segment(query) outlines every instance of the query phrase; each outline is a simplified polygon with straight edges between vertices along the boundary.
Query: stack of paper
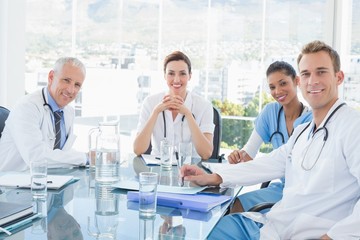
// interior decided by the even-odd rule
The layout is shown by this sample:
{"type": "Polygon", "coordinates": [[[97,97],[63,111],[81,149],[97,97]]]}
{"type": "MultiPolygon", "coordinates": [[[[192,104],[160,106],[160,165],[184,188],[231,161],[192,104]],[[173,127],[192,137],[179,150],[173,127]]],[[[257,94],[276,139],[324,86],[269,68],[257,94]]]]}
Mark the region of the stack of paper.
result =
{"type": "MultiPolygon", "coordinates": [[[[161,164],[160,157],[159,157],[152,155],[146,154],[142,154],[141,157],[145,164],[146,165],[150,166],[153,165],[159,165],[161,164]]],[[[176,166],[177,164],[175,156],[173,156],[172,159],[172,165],[176,166]]]]}
{"type": "MultiPolygon", "coordinates": [[[[0,186],[10,187],[23,188],[30,188],[31,181],[31,177],[30,174],[20,173],[7,173],[4,175],[0,176],[0,186]]],[[[62,187],[73,180],[73,176],[57,175],[48,175],[47,178],[47,188],[50,189],[58,189],[62,187]]]]}
{"type": "MultiPolygon", "coordinates": [[[[157,188],[157,192],[173,193],[188,194],[195,194],[205,189],[207,187],[188,187],[172,186],[162,185],[158,185],[157,188]]],[[[112,185],[113,187],[126,190],[139,190],[139,183],[137,180],[133,179],[134,180],[131,179],[127,180],[123,180],[116,183],[112,185]]]]}

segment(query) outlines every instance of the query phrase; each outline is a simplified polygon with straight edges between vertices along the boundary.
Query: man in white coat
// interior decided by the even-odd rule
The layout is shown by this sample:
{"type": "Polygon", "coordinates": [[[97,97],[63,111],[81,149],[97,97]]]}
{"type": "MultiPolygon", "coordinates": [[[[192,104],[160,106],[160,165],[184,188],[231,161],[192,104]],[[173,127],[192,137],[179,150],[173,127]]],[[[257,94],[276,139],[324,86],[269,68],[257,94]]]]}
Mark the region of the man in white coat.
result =
{"type": "Polygon", "coordinates": [[[48,73],[48,83],[47,87],[25,96],[21,99],[11,111],[6,123],[0,142],[0,171],[23,171],[29,169],[30,162],[35,159],[47,159],[49,167],[59,167],[75,165],[85,165],[87,161],[86,154],[71,149],[75,139],[73,132],[74,113],[74,109],[68,104],[75,99],[85,79],[86,72],[84,64],[79,59],[68,57],[57,59],[53,69],[48,73]],[[60,145],[55,148],[55,112],[62,111],[63,115],[60,120],[61,138],[60,145]]]}
{"type": "Polygon", "coordinates": [[[286,181],[282,200],[275,204],[267,214],[245,212],[228,215],[222,218],[211,233],[208,239],[360,239],[360,152],[358,148],[360,144],[360,113],[346,105],[338,97],[338,86],[344,81],[344,75],[340,68],[340,58],[336,51],[321,41],[314,41],[304,46],[297,60],[300,76],[300,88],[304,97],[313,110],[313,121],[299,126],[286,144],[267,155],[245,163],[233,165],[229,163],[212,174],[206,174],[199,168],[195,166],[185,166],[180,170],[186,181],[191,181],[200,185],[219,185],[225,187],[235,185],[249,185],[283,177],[285,176],[286,181]]]}

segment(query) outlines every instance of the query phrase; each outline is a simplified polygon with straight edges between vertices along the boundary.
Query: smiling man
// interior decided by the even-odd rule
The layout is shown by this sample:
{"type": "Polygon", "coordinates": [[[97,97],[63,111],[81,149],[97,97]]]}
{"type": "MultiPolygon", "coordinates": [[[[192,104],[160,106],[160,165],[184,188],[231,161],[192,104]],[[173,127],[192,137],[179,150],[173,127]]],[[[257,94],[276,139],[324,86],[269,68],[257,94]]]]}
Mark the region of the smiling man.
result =
{"type": "Polygon", "coordinates": [[[86,72],[84,64],[78,59],[69,57],[65,57],[57,60],[53,68],[48,75],[48,83],[47,87],[25,96],[21,99],[11,111],[6,123],[0,142],[0,171],[20,171],[27,170],[31,161],[35,159],[47,159],[49,167],[59,167],[73,165],[85,165],[87,160],[86,154],[71,149],[75,139],[73,132],[74,113],[74,109],[68,104],[75,99],[85,79],[86,72]]]}
{"type": "Polygon", "coordinates": [[[212,174],[206,174],[198,167],[191,165],[185,166],[180,170],[186,181],[191,181],[199,185],[220,185],[224,187],[235,185],[250,185],[278,178],[285,177],[285,186],[283,192],[283,198],[273,206],[267,214],[245,212],[241,214],[233,214],[223,217],[207,239],[360,239],[360,153],[358,149],[360,142],[360,113],[345,104],[338,96],[338,86],[344,81],[344,75],[340,68],[340,59],[338,53],[329,46],[320,41],[313,41],[303,47],[302,51],[298,58],[298,65],[300,76],[300,88],[305,99],[313,109],[313,121],[298,126],[287,143],[276,149],[269,154],[241,164],[226,165],[212,174]]]}

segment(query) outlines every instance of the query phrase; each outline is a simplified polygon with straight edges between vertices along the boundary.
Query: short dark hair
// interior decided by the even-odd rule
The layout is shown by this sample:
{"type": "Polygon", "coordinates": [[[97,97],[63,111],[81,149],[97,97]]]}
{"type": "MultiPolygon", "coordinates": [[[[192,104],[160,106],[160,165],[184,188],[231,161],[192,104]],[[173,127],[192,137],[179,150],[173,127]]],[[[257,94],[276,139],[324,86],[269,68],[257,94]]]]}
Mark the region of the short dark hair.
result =
{"type": "Polygon", "coordinates": [[[182,60],[186,63],[188,67],[189,73],[191,73],[191,64],[190,60],[183,52],[179,51],[176,51],[172,53],[165,57],[164,64],[164,74],[166,71],[166,67],[169,62],[174,61],[178,61],[182,60]]]}
{"type": "Polygon", "coordinates": [[[336,50],[335,50],[331,47],[325,43],[321,41],[317,40],[315,40],[303,46],[302,50],[297,59],[297,63],[299,66],[299,63],[304,55],[307,54],[316,53],[322,51],[324,51],[328,53],[331,59],[335,73],[339,72],[341,67],[340,59],[339,55],[336,50]]]}
{"type": "Polygon", "coordinates": [[[290,76],[293,79],[297,78],[296,77],[296,72],[292,65],[284,61],[276,61],[269,65],[269,66],[266,72],[266,76],[269,77],[269,75],[275,72],[281,72],[285,74],[286,76],[290,76]]]}

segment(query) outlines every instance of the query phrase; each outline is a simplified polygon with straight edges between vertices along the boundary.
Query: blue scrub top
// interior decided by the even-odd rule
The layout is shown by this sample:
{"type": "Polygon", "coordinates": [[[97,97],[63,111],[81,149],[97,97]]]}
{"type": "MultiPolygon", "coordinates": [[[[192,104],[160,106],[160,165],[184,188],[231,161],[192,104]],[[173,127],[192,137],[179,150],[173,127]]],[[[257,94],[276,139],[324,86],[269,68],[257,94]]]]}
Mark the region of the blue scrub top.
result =
{"type": "MultiPolygon", "coordinates": [[[[273,133],[277,131],[278,114],[282,105],[277,102],[273,102],[268,104],[267,104],[263,110],[255,120],[255,128],[257,132],[265,143],[270,143],[270,138],[273,133]]],[[[279,132],[283,133],[285,143],[288,141],[289,137],[286,127],[285,115],[283,109],[280,114],[279,128],[279,132]]],[[[295,120],[293,125],[294,129],[299,125],[303,123],[308,122],[312,120],[312,111],[307,111],[295,120]]],[[[271,143],[274,149],[275,149],[283,145],[281,135],[276,133],[271,139],[271,143]]]]}

